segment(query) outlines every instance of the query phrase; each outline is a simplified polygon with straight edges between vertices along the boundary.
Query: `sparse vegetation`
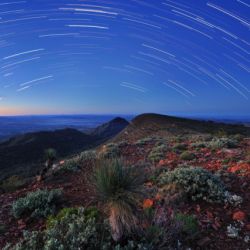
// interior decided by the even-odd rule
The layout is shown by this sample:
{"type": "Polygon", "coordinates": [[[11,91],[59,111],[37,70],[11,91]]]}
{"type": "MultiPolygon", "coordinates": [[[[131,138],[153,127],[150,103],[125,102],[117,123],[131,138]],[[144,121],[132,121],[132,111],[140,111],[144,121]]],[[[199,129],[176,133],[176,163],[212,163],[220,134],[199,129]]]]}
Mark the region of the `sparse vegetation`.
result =
{"type": "Polygon", "coordinates": [[[1,189],[5,192],[12,192],[24,186],[27,182],[28,181],[24,179],[24,178],[20,176],[15,175],[13,176],[12,176],[4,180],[0,183],[0,191],[1,189]]]}
{"type": "Polygon", "coordinates": [[[199,228],[198,225],[197,219],[192,215],[183,214],[181,213],[177,213],[175,216],[175,220],[181,224],[182,226],[182,231],[189,236],[191,236],[197,233],[199,228]]]}
{"type": "Polygon", "coordinates": [[[151,143],[154,141],[154,138],[148,137],[147,138],[139,139],[135,144],[139,146],[142,146],[146,144],[151,143]]]}
{"type": "Polygon", "coordinates": [[[159,143],[161,144],[156,145],[151,151],[148,157],[151,162],[156,163],[160,161],[160,160],[165,158],[166,154],[166,153],[168,150],[168,148],[166,144],[159,143]]]}
{"type": "Polygon", "coordinates": [[[208,147],[212,148],[210,149],[214,149],[231,148],[237,148],[239,143],[238,142],[237,140],[229,138],[225,138],[224,137],[220,138],[214,138],[209,142],[208,147]]]}
{"type": "Polygon", "coordinates": [[[56,205],[61,198],[62,196],[62,192],[60,189],[56,189],[49,191],[45,189],[46,190],[36,190],[38,191],[28,193],[25,197],[19,199],[13,203],[12,208],[13,215],[17,218],[19,218],[25,215],[29,215],[31,218],[40,217],[45,217],[50,214],[54,213],[56,209],[56,205]]]}
{"type": "Polygon", "coordinates": [[[174,152],[178,152],[183,151],[187,149],[187,145],[184,143],[178,143],[173,146],[173,150],[174,152]]]}
{"type": "Polygon", "coordinates": [[[175,183],[182,189],[183,189],[187,196],[193,200],[200,200],[198,199],[204,200],[208,202],[220,202],[224,201],[224,196],[225,188],[223,184],[219,178],[212,174],[208,171],[204,169],[196,167],[187,167],[183,168],[176,168],[175,170],[163,173],[159,179],[160,184],[163,185],[175,183]]]}
{"type": "Polygon", "coordinates": [[[109,221],[111,228],[113,239],[117,242],[125,233],[129,233],[137,226],[138,220],[136,215],[138,199],[141,194],[141,187],[143,180],[139,174],[136,170],[125,166],[121,160],[112,160],[110,161],[105,161],[99,166],[97,168],[94,174],[94,181],[97,194],[99,198],[104,204],[109,217],[109,221]]]}
{"type": "Polygon", "coordinates": [[[120,155],[120,150],[118,144],[114,143],[110,143],[108,144],[103,146],[103,149],[100,155],[101,158],[109,159],[113,159],[119,157],[120,155]]]}
{"type": "Polygon", "coordinates": [[[78,157],[78,159],[79,163],[94,162],[97,158],[97,154],[95,150],[89,150],[82,152],[78,157]]]}
{"type": "Polygon", "coordinates": [[[196,156],[194,156],[196,155],[188,151],[186,151],[184,152],[180,155],[180,158],[183,160],[190,161],[194,159],[195,159],[196,156]]]}
{"type": "Polygon", "coordinates": [[[48,166],[51,166],[56,159],[57,157],[57,153],[55,149],[51,148],[50,148],[46,150],[45,151],[44,155],[48,166]]]}
{"type": "Polygon", "coordinates": [[[70,249],[75,250],[84,249],[88,250],[97,249],[108,249],[110,238],[108,233],[108,229],[103,223],[99,223],[97,219],[97,210],[90,210],[82,208],[75,208],[71,209],[65,209],[60,212],[56,217],[49,219],[49,223],[47,229],[43,232],[30,232],[32,233],[24,232],[24,239],[22,240],[16,245],[12,247],[9,245],[5,247],[5,250],[12,249],[17,250],[21,249],[40,250],[44,249],[48,250],[61,249],[70,249]]]}

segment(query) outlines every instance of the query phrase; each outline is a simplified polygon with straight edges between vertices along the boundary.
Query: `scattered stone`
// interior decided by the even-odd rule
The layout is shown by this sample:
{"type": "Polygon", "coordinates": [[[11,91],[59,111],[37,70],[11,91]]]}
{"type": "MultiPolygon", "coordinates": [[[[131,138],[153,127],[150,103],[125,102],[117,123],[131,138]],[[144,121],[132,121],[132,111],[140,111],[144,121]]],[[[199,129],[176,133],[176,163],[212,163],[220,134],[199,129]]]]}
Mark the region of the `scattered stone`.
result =
{"type": "Polygon", "coordinates": [[[242,211],[237,211],[239,212],[235,212],[233,215],[233,220],[242,221],[244,221],[246,217],[246,214],[242,211]]]}
{"type": "Polygon", "coordinates": [[[233,195],[227,191],[226,191],[224,195],[225,195],[225,202],[230,204],[235,207],[239,206],[243,202],[243,198],[242,197],[237,195],[233,195]]]}
{"type": "Polygon", "coordinates": [[[250,238],[247,234],[244,238],[244,242],[247,243],[249,243],[250,242],[250,238]]]}
{"type": "Polygon", "coordinates": [[[235,227],[230,224],[231,225],[227,226],[227,236],[230,238],[236,238],[240,235],[239,234],[240,229],[235,227]]]}

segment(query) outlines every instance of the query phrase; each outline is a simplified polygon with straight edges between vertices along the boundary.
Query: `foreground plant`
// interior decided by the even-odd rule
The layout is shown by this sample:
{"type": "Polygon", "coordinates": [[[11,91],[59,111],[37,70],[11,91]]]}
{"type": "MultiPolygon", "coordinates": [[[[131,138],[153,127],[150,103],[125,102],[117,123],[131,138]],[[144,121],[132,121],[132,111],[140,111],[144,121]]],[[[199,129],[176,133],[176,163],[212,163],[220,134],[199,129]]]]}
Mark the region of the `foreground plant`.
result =
{"type": "Polygon", "coordinates": [[[56,189],[49,191],[45,189],[46,190],[36,190],[38,191],[28,193],[25,197],[19,199],[13,203],[12,208],[13,215],[17,218],[19,218],[23,216],[24,215],[28,215],[32,218],[37,217],[45,217],[50,214],[54,213],[56,208],[56,204],[58,203],[62,196],[62,192],[60,189],[56,189]]]}
{"type": "Polygon", "coordinates": [[[94,208],[88,208],[86,209],[81,207],[79,208],[66,208],[62,210],[55,216],[50,216],[47,221],[47,226],[46,230],[38,232],[30,232],[24,231],[23,239],[22,239],[15,245],[7,244],[4,248],[4,250],[57,250],[76,250],[83,249],[90,250],[95,249],[106,250],[111,249],[109,233],[106,226],[98,221],[98,211],[94,208]]]}
{"type": "Polygon", "coordinates": [[[159,181],[162,186],[171,184],[175,184],[181,188],[185,193],[188,197],[195,201],[200,199],[209,202],[223,202],[225,197],[225,188],[222,182],[219,178],[208,171],[204,169],[197,167],[181,167],[169,172],[166,172],[161,175],[159,181]]]}
{"type": "Polygon", "coordinates": [[[137,204],[138,200],[142,194],[141,189],[143,183],[143,179],[136,170],[130,167],[126,167],[121,160],[112,160],[108,161],[104,161],[100,166],[98,166],[94,174],[94,182],[96,191],[99,198],[104,204],[107,212],[109,216],[109,221],[111,229],[112,236],[115,241],[118,241],[125,233],[125,232],[129,233],[136,228],[138,223],[138,219],[136,215],[137,209],[137,204]]]}

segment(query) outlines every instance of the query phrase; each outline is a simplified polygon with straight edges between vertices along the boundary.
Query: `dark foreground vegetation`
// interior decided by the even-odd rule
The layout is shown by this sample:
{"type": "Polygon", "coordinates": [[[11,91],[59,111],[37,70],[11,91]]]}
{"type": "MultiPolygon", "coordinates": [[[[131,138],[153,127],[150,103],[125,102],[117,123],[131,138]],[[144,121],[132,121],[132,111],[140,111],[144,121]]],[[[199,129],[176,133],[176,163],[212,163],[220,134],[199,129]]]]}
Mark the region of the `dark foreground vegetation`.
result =
{"type": "Polygon", "coordinates": [[[54,153],[47,154],[47,160],[52,159],[53,165],[44,175],[42,179],[31,178],[26,184],[21,176],[13,176],[3,181],[0,201],[2,205],[0,213],[0,248],[17,250],[24,249],[63,249],[113,249],[117,250],[200,249],[249,249],[250,224],[249,220],[250,202],[250,147],[249,130],[243,127],[224,126],[211,124],[211,127],[201,128],[205,123],[190,121],[192,125],[186,126],[188,121],[153,115],[139,116],[111,141],[92,150],[84,151],[71,158],[55,160],[54,153]]]}

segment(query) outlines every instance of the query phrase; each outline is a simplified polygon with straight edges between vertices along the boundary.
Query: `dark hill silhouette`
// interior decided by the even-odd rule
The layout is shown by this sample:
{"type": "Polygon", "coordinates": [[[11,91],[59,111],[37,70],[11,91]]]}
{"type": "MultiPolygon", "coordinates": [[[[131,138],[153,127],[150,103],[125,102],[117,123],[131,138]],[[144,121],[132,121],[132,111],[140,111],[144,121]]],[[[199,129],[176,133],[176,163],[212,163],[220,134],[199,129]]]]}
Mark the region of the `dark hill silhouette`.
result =
{"type": "Polygon", "coordinates": [[[15,174],[21,174],[28,175],[33,174],[39,170],[44,160],[44,151],[48,148],[54,148],[57,152],[59,157],[64,157],[72,155],[87,149],[92,148],[110,139],[121,131],[129,124],[125,119],[120,118],[116,118],[98,127],[91,132],[86,134],[74,129],[70,129],[70,128],[52,131],[29,133],[14,137],[0,144],[0,180],[8,176],[15,174]]]}
{"type": "Polygon", "coordinates": [[[210,121],[204,121],[184,118],[180,118],[171,116],[157,114],[151,113],[147,113],[138,116],[133,119],[129,125],[120,133],[114,138],[114,141],[134,141],[145,137],[149,137],[152,135],[159,135],[163,134],[165,135],[174,136],[178,135],[181,136],[187,134],[215,134],[221,131],[225,133],[232,134],[237,134],[237,133],[249,136],[250,134],[250,128],[242,125],[237,125],[227,124],[210,121]]]}

